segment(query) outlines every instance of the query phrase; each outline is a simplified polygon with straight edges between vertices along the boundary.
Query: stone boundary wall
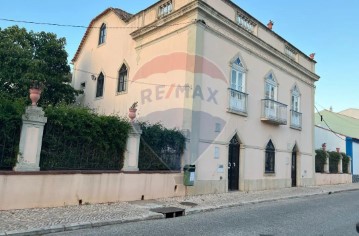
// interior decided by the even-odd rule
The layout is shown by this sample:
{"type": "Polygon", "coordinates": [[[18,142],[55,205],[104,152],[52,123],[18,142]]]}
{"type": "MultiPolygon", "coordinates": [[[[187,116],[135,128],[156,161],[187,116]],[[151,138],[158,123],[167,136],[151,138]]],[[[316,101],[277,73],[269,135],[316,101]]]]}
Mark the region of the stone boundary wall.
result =
{"type": "Polygon", "coordinates": [[[341,184],[352,183],[352,175],[350,174],[331,174],[319,173],[315,173],[315,177],[316,185],[330,185],[341,184]]]}
{"type": "Polygon", "coordinates": [[[179,172],[141,172],[137,173],[119,172],[107,172],[103,173],[93,172],[60,172],[29,172],[23,173],[5,172],[0,172],[0,210],[52,207],[58,207],[70,205],[87,204],[103,203],[123,201],[130,201],[173,197],[185,195],[185,187],[183,184],[183,174],[179,172]]]}

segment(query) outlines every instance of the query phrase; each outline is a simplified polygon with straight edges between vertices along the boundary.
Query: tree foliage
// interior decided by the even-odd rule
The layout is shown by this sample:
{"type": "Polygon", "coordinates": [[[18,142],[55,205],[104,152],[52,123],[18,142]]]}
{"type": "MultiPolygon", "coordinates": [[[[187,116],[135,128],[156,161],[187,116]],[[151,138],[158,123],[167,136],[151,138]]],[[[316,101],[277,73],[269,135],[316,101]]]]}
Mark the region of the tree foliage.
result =
{"type": "Polygon", "coordinates": [[[29,88],[32,80],[41,81],[44,85],[43,92],[39,103],[44,106],[51,104],[66,103],[73,103],[79,91],[73,89],[70,84],[71,81],[70,68],[67,62],[67,53],[65,49],[66,42],[65,38],[57,38],[56,34],[43,32],[36,33],[32,31],[28,32],[25,28],[20,28],[16,25],[5,29],[0,29],[0,91],[9,95],[14,98],[24,97],[28,97],[29,93],[29,88]]]}
{"type": "Polygon", "coordinates": [[[17,160],[17,156],[19,149],[20,134],[22,121],[21,117],[25,109],[25,103],[23,99],[17,99],[13,100],[8,97],[0,92],[0,169],[3,170],[3,169],[10,170],[15,166],[17,160]]]}

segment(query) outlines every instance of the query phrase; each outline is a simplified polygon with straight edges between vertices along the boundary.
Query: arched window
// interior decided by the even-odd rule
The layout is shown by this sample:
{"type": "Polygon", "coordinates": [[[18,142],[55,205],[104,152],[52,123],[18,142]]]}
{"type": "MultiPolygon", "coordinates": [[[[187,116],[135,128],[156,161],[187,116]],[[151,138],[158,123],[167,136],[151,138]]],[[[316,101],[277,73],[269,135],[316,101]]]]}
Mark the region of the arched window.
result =
{"type": "Polygon", "coordinates": [[[96,94],[96,98],[101,97],[103,97],[104,85],[104,76],[102,72],[101,72],[99,76],[98,77],[97,81],[96,94]]]}
{"type": "Polygon", "coordinates": [[[300,93],[298,88],[295,84],[291,91],[291,127],[294,128],[301,129],[302,125],[302,115],[300,112],[300,93]]]}
{"type": "Polygon", "coordinates": [[[101,26],[99,36],[99,42],[98,44],[100,45],[104,43],[105,43],[106,35],[106,25],[104,22],[101,26]]]}
{"type": "Polygon", "coordinates": [[[127,80],[128,74],[128,70],[125,64],[124,63],[119,71],[119,76],[118,81],[117,92],[122,92],[126,91],[127,87],[127,80]]]}
{"type": "Polygon", "coordinates": [[[240,58],[238,56],[236,59],[232,61],[231,76],[231,89],[241,92],[245,92],[245,69],[240,58]]]}
{"type": "Polygon", "coordinates": [[[275,148],[271,140],[270,139],[266,147],[265,154],[265,173],[274,173],[275,171],[275,148]]]}
{"type": "Polygon", "coordinates": [[[300,112],[300,93],[298,88],[297,85],[294,85],[293,89],[291,91],[291,108],[293,111],[300,112]]]}
{"type": "Polygon", "coordinates": [[[277,83],[275,78],[272,72],[270,72],[265,78],[265,98],[268,99],[276,101],[277,99],[277,83]]]}
{"type": "Polygon", "coordinates": [[[240,114],[247,114],[247,96],[249,96],[245,93],[246,87],[245,89],[246,70],[240,57],[236,56],[231,62],[231,71],[230,86],[229,91],[230,93],[229,110],[240,114]]]}

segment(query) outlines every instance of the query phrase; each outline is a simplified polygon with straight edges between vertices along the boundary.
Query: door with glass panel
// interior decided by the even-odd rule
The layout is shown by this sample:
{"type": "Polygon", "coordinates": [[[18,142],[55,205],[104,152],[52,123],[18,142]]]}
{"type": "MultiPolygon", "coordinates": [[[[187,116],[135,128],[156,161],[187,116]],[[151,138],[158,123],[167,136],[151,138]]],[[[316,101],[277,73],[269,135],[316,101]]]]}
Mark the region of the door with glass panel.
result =
{"type": "Polygon", "coordinates": [[[297,126],[295,127],[300,127],[300,109],[299,105],[300,99],[299,101],[299,96],[295,94],[292,94],[292,98],[291,105],[292,115],[291,119],[292,125],[297,126]]]}
{"type": "MultiPolygon", "coordinates": [[[[277,117],[276,112],[277,114],[277,110],[275,105],[276,95],[276,85],[273,79],[268,81],[266,81],[265,96],[267,100],[266,99],[265,108],[265,113],[267,117],[271,117],[273,118],[277,117]]],[[[269,77],[272,78],[272,76],[269,77]]]]}
{"type": "Polygon", "coordinates": [[[231,78],[230,97],[230,108],[237,111],[244,112],[246,111],[245,97],[244,92],[244,74],[241,70],[240,68],[236,68],[236,66],[233,66],[231,74],[231,78]]]}

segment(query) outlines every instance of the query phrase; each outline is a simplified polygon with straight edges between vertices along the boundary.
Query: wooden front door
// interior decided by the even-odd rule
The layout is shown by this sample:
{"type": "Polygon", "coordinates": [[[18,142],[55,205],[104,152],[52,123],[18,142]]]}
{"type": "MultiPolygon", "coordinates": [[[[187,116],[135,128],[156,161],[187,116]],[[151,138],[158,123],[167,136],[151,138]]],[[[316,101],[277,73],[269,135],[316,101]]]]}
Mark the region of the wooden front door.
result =
{"type": "Polygon", "coordinates": [[[294,146],[292,153],[292,160],[291,171],[292,187],[296,187],[297,185],[296,177],[297,169],[297,152],[295,147],[294,146]]]}
{"type": "Polygon", "coordinates": [[[228,166],[228,187],[229,191],[234,191],[239,190],[239,153],[240,145],[235,135],[230,142],[229,147],[228,166]]]}

